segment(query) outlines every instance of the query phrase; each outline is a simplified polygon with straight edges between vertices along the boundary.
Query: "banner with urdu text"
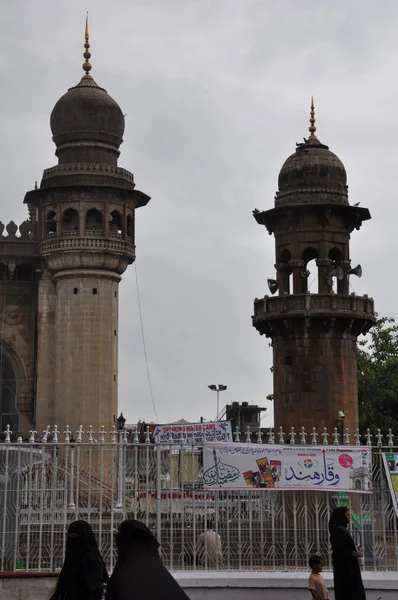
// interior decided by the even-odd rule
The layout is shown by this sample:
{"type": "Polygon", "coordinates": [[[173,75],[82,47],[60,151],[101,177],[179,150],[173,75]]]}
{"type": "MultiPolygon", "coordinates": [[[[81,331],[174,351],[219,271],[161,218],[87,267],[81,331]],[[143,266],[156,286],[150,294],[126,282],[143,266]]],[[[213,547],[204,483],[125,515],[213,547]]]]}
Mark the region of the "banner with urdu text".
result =
{"type": "Polygon", "coordinates": [[[217,489],[243,490],[254,489],[277,490],[330,490],[363,493],[372,493],[372,457],[369,448],[353,446],[292,446],[220,443],[206,443],[203,448],[203,489],[217,489]]]}
{"type": "Polygon", "coordinates": [[[398,453],[383,453],[383,460],[385,471],[392,500],[395,512],[398,517],[398,453]]]}
{"type": "Polygon", "coordinates": [[[175,443],[193,444],[201,445],[206,442],[232,441],[232,436],[231,421],[221,421],[219,422],[191,423],[185,424],[154,425],[152,434],[156,442],[165,445],[169,444],[170,442],[175,443]]]}

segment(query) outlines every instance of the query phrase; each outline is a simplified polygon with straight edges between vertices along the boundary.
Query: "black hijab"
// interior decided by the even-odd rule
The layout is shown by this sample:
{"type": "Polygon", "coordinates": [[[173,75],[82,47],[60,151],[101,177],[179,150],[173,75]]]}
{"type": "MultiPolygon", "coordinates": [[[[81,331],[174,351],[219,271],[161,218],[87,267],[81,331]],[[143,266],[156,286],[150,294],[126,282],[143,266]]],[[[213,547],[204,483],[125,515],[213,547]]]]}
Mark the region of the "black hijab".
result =
{"type": "Polygon", "coordinates": [[[165,600],[189,600],[188,597],[164,565],[159,554],[159,542],[144,523],[137,520],[130,519],[122,522],[116,535],[116,544],[118,551],[118,558],[107,589],[106,600],[131,600],[132,597],[141,599],[154,600],[160,599],[165,600]]]}
{"type": "Polygon", "coordinates": [[[104,580],[107,580],[107,571],[98,547],[91,525],[87,522],[83,520],[79,520],[71,523],[68,528],[65,555],[64,561],[57,585],[58,591],[66,589],[71,582],[76,579],[79,573],[84,567],[86,557],[90,554],[102,564],[104,572],[104,580]]]}
{"type": "MultiPolygon", "coordinates": [[[[158,549],[160,545],[158,541],[145,524],[140,521],[132,519],[129,519],[122,522],[119,527],[116,537],[116,544],[118,552],[118,558],[117,563],[124,561],[125,558],[136,550],[146,550],[158,553],[158,549]]],[[[119,565],[116,564],[115,570],[119,565]]]]}
{"type": "Polygon", "coordinates": [[[348,507],[341,506],[334,509],[331,516],[329,523],[329,532],[331,533],[337,527],[342,527],[347,528],[348,524],[348,520],[345,514],[349,511],[348,507]]]}

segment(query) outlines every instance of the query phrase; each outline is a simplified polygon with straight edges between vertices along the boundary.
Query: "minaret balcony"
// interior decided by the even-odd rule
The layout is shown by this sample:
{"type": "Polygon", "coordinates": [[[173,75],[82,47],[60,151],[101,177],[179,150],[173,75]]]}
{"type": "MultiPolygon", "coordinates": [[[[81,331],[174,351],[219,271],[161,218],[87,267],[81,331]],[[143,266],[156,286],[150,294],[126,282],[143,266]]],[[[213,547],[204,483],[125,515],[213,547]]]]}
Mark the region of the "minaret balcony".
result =
{"type": "Polygon", "coordinates": [[[111,251],[135,257],[135,247],[130,237],[124,240],[119,236],[110,235],[108,239],[103,238],[103,236],[92,235],[83,237],[80,237],[69,231],[68,235],[62,235],[62,237],[50,236],[40,244],[40,251],[42,255],[51,252],[55,252],[71,250],[86,250],[111,251]]]}
{"type": "Polygon", "coordinates": [[[333,293],[317,294],[305,293],[307,294],[287,294],[271,297],[266,295],[263,299],[255,299],[254,306],[253,326],[262,334],[272,337],[274,326],[279,320],[287,330],[295,320],[322,320],[328,323],[337,321],[349,323],[351,329],[355,321],[360,322],[364,334],[375,322],[374,301],[366,295],[362,296],[337,294],[333,293]]]}

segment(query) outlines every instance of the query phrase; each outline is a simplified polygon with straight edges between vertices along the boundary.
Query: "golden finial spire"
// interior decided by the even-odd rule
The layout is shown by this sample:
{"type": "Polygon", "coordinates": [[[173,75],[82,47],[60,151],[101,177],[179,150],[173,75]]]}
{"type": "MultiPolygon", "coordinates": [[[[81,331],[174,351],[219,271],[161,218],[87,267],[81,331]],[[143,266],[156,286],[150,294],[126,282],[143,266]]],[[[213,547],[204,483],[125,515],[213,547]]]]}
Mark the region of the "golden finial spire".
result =
{"type": "Polygon", "coordinates": [[[310,120],[309,118],[310,124],[309,130],[310,134],[310,135],[308,139],[310,141],[316,140],[318,139],[316,135],[315,134],[316,131],[315,120],[316,122],[315,115],[314,100],[312,95],[311,99],[310,120]]]}
{"type": "Polygon", "coordinates": [[[88,19],[88,11],[86,17],[85,38],[85,42],[84,46],[85,50],[83,54],[85,61],[82,67],[85,72],[83,79],[92,79],[90,72],[92,68],[92,66],[89,60],[91,58],[91,54],[89,50],[90,46],[89,40],[88,19]]]}

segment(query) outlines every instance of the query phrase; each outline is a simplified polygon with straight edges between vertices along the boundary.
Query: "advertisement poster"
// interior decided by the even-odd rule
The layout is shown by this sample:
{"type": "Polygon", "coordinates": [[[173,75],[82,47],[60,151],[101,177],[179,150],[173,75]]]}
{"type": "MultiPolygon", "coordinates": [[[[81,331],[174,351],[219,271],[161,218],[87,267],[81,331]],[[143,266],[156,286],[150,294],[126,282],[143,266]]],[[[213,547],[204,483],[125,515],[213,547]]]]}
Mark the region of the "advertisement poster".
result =
{"type": "Polygon", "coordinates": [[[395,511],[398,517],[398,454],[390,453],[383,453],[383,461],[386,475],[392,500],[395,511]]]}
{"type": "Polygon", "coordinates": [[[371,451],[366,447],[346,446],[342,447],[336,446],[292,446],[212,443],[206,443],[203,448],[203,489],[223,490],[227,489],[236,490],[261,489],[266,490],[333,490],[362,493],[372,493],[372,460],[371,451]]]}
{"type": "Polygon", "coordinates": [[[184,443],[189,445],[194,444],[200,446],[205,442],[213,442],[232,441],[231,421],[222,421],[218,422],[211,422],[190,424],[178,425],[156,425],[153,430],[153,436],[155,441],[163,445],[170,444],[170,432],[173,445],[181,443],[181,433],[183,436],[184,443]]]}

